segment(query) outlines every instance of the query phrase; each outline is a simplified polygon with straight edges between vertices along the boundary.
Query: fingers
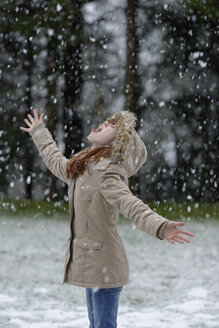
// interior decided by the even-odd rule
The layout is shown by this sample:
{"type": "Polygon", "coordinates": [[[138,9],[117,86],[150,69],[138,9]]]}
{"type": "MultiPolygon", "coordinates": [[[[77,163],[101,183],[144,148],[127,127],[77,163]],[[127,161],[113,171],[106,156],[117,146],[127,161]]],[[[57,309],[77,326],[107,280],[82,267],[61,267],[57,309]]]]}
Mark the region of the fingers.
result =
{"type": "Polygon", "coordinates": [[[181,226],[185,224],[185,222],[178,222],[174,221],[174,222],[176,226],[181,226]]]}
{"type": "Polygon", "coordinates": [[[174,240],[179,243],[181,244],[185,243],[178,238],[179,237],[175,237],[174,240]]]}
{"type": "Polygon", "coordinates": [[[191,241],[186,238],[182,237],[178,235],[177,238],[183,240],[187,242],[189,242],[191,241]]]}
{"type": "Polygon", "coordinates": [[[33,118],[30,114],[28,114],[29,120],[30,118],[31,123],[34,123],[35,122],[33,118]]]}
{"type": "Polygon", "coordinates": [[[42,113],[40,116],[40,121],[43,121],[43,116],[46,114],[42,113]]]}
{"type": "Polygon", "coordinates": [[[25,118],[24,120],[26,124],[30,127],[33,125],[25,118]]]}
{"type": "Polygon", "coordinates": [[[174,244],[174,242],[177,242],[181,244],[185,243],[178,238],[177,237],[167,240],[172,244],[174,244]]]}
{"type": "Polygon", "coordinates": [[[186,231],[184,231],[180,229],[178,229],[178,233],[186,234],[187,235],[192,237],[195,236],[194,234],[186,231]]]}
{"type": "Polygon", "coordinates": [[[30,129],[22,127],[20,127],[20,129],[28,132],[30,131],[30,129]]]}
{"type": "Polygon", "coordinates": [[[186,238],[182,237],[178,235],[177,236],[168,240],[171,244],[174,244],[174,242],[177,242],[181,244],[184,244],[183,240],[184,241],[189,242],[191,241],[186,238]]]}
{"type": "Polygon", "coordinates": [[[33,111],[34,117],[37,122],[38,119],[38,115],[35,108],[34,110],[33,108],[33,111]]]}

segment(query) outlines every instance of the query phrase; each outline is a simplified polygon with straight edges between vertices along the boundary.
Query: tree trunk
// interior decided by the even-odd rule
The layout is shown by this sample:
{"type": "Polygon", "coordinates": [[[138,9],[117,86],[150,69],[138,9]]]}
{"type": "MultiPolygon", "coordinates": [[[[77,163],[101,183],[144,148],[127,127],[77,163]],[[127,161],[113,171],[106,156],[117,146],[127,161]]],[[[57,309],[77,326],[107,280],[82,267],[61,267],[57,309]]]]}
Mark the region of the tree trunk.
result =
{"type": "MultiPolygon", "coordinates": [[[[129,110],[135,113],[138,119],[136,129],[137,130],[139,126],[140,115],[140,111],[139,102],[141,91],[141,87],[140,78],[138,73],[139,59],[139,39],[137,33],[136,20],[136,16],[138,5],[138,1],[132,0],[127,0],[126,17],[127,26],[126,33],[126,62],[125,83],[124,87],[125,103],[125,110],[129,110]]],[[[136,196],[140,196],[140,187],[139,177],[134,176],[129,179],[129,186],[130,188],[136,196]]]]}
{"type": "MultiPolygon", "coordinates": [[[[48,52],[47,65],[46,76],[47,96],[46,111],[48,118],[48,128],[50,132],[53,136],[54,140],[57,139],[55,135],[58,121],[58,115],[56,101],[53,100],[56,98],[56,83],[57,79],[56,68],[55,56],[54,52],[50,49],[50,45],[48,45],[48,52]]],[[[47,194],[46,192],[45,199],[46,199],[50,201],[57,199],[57,192],[56,179],[57,179],[54,174],[52,174],[47,168],[46,177],[46,185],[49,190],[47,194]]]]}
{"type": "MultiPolygon", "coordinates": [[[[70,33],[74,37],[74,41],[72,41],[73,38],[67,38],[63,56],[64,72],[64,112],[63,116],[64,126],[64,131],[65,133],[64,138],[66,147],[65,150],[65,155],[68,159],[74,154],[81,150],[82,146],[81,145],[83,134],[83,125],[82,116],[77,107],[79,106],[80,102],[81,91],[82,81],[82,46],[83,20],[80,8],[77,8],[77,15],[74,15],[74,19],[72,19],[72,23],[70,33]]],[[[83,6],[80,2],[79,6],[83,6]]]]}
{"type": "MultiPolygon", "coordinates": [[[[32,43],[29,39],[29,37],[27,37],[27,53],[24,64],[27,74],[26,95],[25,99],[26,99],[27,114],[30,113],[30,109],[32,105],[32,96],[31,92],[32,82],[33,67],[34,63],[33,58],[33,52],[32,43]]],[[[24,164],[24,174],[25,192],[25,196],[28,200],[32,198],[32,178],[31,174],[33,166],[33,148],[31,143],[27,142],[24,146],[25,151],[24,164]]]]}

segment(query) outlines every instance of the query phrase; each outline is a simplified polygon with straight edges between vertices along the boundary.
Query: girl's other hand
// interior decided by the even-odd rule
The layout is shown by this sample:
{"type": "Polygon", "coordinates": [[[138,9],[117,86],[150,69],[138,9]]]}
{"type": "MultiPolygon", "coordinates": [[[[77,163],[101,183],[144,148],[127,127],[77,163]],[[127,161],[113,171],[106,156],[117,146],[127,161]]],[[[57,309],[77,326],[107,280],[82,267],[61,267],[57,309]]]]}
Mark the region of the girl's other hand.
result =
{"type": "Polygon", "coordinates": [[[192,237],[196,236],[194,234],[187,231],[182,230],[177,228],[177,226],[182,226],[186,223],[185,222],[181,222],[171,221],[165,226],[163,233],[164,239],[171,243],[172,244],[174,244],[174,242],[179,242],[177,243],[183,244],[184,242],[182,241],[190,242],[190,240],[181,236],[180,235],[180,234],[184,234],[192,237]]]}
{"type": "Polygon", "coordinates": [[[43,116],[46,114],[42,113],[39,118],[38,115],[36,111],[36,109],[33,109],[34,118],[29,114],[27,115],[30,121],[29,122],[27,118],[24,119],[25,123],[29,126],[29,128],[21,127],[20,125],[20,129],[25,131],[30,132],[34,126],[42,122],[43,122],[43,116]]]}

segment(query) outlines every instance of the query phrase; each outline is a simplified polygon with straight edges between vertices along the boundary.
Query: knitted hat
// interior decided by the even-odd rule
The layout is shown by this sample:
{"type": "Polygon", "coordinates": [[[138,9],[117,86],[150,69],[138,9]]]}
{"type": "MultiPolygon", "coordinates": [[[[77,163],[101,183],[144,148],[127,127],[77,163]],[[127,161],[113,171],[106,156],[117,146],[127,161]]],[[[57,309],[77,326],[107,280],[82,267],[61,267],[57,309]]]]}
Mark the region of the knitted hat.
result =
{"type": "Polygon", "coordinates": [[[125,111],[121,111],[117,113],[106,119],[106,121],[116,126],[117,130],[116,136],[114,140],[113,139],[113,145],[111,153],[111,157],[112,157],[120,161],[120,160],[124,160],[127,156],[128,146],[130,142],[133,135],[134,129],[136,126],[136,122],[137,118],[135,114],[134,113],[127,110],[125,111]]]}

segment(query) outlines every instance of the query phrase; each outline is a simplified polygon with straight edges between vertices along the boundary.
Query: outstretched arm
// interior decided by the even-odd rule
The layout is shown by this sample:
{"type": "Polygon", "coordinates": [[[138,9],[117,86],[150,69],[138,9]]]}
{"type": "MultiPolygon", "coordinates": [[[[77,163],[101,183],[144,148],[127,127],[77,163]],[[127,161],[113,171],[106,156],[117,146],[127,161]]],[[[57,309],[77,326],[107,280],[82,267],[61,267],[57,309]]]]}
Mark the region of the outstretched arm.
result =
{"type": "Polygon", "coordinates": [[[176,228],[177,225],[183,226],[185,222],[177,222],[168,220],[152,210],[151,208],[140,199],[134,196],[126,184],[126,175],[123,168],[117,164],[111,163],[108,167],[99,178],[100,190],[104,198],[109,204],[113,206],[121,213],[126,217],[132,220],[133,223],[141,230],[159,239],[165,239],[173,245],[175,241],[183,244],[183,240],[189,242],[189,240],[185,238],[179,236],[180,232],[190,236],[194,236],[194,234],[176,228]]]}
{"type": "Polygon", "coordinates": [[[30,127],[28,128],[20,127],[20,129],[30,133],[32,137],[34,143],[39,151],[41,157],[48,168],[53,174],[64,182],[68,184],[69,180],[66,173],[66,166],[68,159],[63,155],[61,150],[57,148],[56,142],[53,140],[52,136],[49,131],[45,126],[43,120],[44,113],[42,113],[39,118],[35,109],[33,109],[34,118],[28,113],[29,122],[25,117],[24,122],[30,127]]]}

